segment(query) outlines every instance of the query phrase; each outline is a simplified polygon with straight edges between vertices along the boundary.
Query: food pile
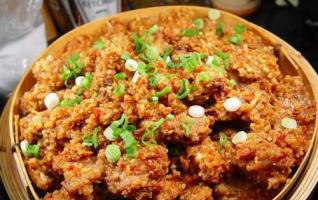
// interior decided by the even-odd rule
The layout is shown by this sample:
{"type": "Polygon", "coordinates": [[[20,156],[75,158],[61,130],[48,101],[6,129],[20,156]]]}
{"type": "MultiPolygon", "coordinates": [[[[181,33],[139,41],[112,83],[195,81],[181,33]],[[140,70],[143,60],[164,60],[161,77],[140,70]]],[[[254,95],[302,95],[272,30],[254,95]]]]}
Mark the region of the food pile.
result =
{"type": "Polygon", "coordinates": [[[196,18],[192,9],[177,9],[169,11],[162,11],[159,16],[151,18],[138,17],[126,25],[115,18],[109,21],[94,35],[80,35],[73,38],[61,52],[49,55],[34,64],[32,70],[36,83],[20,100],[19,138],[26,168],[39,195],[45,199],[156,199],[160,200],[258,199],[271,199],[281,190],[303,160],[311,139],[315,117],[315,105],[308,93],[301,77],[281,74],[275,47],[267,45],[258,34],[241,24],[226,23],[219,11],[211,9],[206,17],[196,18]]]}

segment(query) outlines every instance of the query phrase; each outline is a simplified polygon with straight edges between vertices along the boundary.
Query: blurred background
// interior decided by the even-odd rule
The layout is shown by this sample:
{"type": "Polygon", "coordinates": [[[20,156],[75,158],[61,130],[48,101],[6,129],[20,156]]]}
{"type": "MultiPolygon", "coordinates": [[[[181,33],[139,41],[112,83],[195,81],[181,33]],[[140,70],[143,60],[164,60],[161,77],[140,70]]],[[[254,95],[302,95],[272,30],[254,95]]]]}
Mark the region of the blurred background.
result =
{"type": "MultiPolygon", "coordinates": [[[[213,7],[231,12],[241,16],[248,20],[257,24],[272,32],[285,40],[303,54],[317,71],[318,67],[318,0],[0,0],[0,107],[1,112],[10,94],[29,65],[40,53],[47,46],[61,36],[71,30],[81,25],[102,17],[130,10],[147,7],[171,5],[193,5],[209,7],[213,7]]],[[[0,200],[8,199],[4,188],[0,180],[0,200]]],[[[318,192],[317,189],[313,194],[313,199],[318,199],[318,192]]]]}

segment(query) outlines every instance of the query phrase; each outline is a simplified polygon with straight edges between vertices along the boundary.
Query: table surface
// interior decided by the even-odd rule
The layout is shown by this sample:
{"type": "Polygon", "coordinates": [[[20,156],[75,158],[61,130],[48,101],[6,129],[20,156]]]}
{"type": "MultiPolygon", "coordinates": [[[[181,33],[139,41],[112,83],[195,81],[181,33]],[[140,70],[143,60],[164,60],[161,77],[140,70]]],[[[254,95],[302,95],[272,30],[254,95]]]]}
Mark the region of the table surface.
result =
{"type": "MultiPolygon", "coordinates": [[[[264,1],[261,5],[258,11],[250,16],[246,17],[246,19],[255,23],[261,26],[277,35],[282,38],[301,52],[317,71],[318,67],[318,58],[317,54],[318,50],[318,26],[310,26],[311,22],[318,21],[318,14],[315,9],[318,7],[318,1],[312,0],[300,1],[300,4],[298,8],[295,8],[290,5],[285,7],[277,7],[273,2],[275,1],[264,1]]],[[[3,186],[0,180],[0,200],[4,200],[9,199],[3,186]]],[[[7,98],[0,93],[0,112],[1,112],[6,102],[7,98]]],[[[318,199],[318,190],[317,187],[313,193],[312,199],[318,199]]]]}

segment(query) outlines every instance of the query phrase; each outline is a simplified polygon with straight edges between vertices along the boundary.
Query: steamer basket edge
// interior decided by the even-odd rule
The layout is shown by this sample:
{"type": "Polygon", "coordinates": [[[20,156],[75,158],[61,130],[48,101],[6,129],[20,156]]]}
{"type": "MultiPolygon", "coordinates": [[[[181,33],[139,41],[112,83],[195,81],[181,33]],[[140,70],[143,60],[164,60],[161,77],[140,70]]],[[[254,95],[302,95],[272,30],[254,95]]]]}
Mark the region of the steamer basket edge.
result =
{"type": "MultiPolygon", "coordinates": [[[[291,71],[292,75],[296,73],[303,76],[306,84],[316,102],[316,106],[317,108],[318,96],[318,86],[314,85],[318,82],[318,76],[308,62],[301,56],[299,52],[294,49],[288,44],[273,34],[241,18],[226,12],[222,12],[222,16],[225,21],[231,23],[241,23],[245,25],[250,29],[256,32],[266,41],[272,45],[281,45],[280,52],[285,63],[288,64],[296,69],[291,71]]],[[[168,7],[156,7],[137,10],[127,12],[108,17],[91,22],[71,31],[60,38],[45,50],[42,53],[34,62],[31,66],[38,60],[50,54],[61,50],[73,36],[84,34],[93,34],[93,31],[106,24],[107,19],[119,18],[122,21],[127,21],[136,17],[137,16],[155,16],[160,12],[164,10],[179,9],[194,9],[199,16],[197,17],[207,15],[208,8],[197,7],[193,6],[170,6],[168,7]]],[[[318,170],[313,167],[314,164],[318,165],[317,134],[317,127],[318,121],[316,117],[315,131],[309,148],[314,151],[308,151],[303,161],[289,182],[284,188],[276,197],[275,199],[281,199],[288,196],[291,199],[304,199],[309,196],[310,192],[313,187],[313,184],[317,182],[317,178],[310,176],[309,172],[316,174],[318,174],[318,170]],[[297,188],[292,188],[293,184],[299,187],[297,188]],[[297,180],[302,181],[300,184],[297,180]],[[306,171],[301,170],[306,169],[306,171]]],[[[12,146],[12,145],[18,143],[14,129],[14,116],[18,111],[19,98],[29,87],[33,85],[33,81],[29,82],[27,81],[32,79],[30,67],[19,83],[11,99],[11,104],[6,106],[10,113],[2,113],[1,124],[2,126],[4,122],[9,124],[10,142],[10,151],[12,146]],[[8,118],[7,122],[2,118],[8,118]]],[[[24,177],[27,183],[28,189],[28,196],[26,190],[23,194],[32,198],[39,199],[33,187],[23,164],[21,153],[19,147],[15,145],[14,148],[18,156],[18,163],[13,162],[12,164],[20,165],[24,177]]],[[[5,187],[9,193],[15,192],[10,184],[5,182],[5,187]]],[[[9,194],[12,199],[24,199],[17,196],[9,194]]],[[[18,190],[23,190],[22,184],[18,183],[18,190]]],[[[5,176],[2,170],[1,177],[5,176]]],[[[1,136],[0,137],[0,145],[2,145],[1,136]]],[[[0,168],[3,169],[2,165],[0,161],[0,168]]],[[[8,149],[7,153],[11,154],[8,149]]],[[[11,168],[17,168],[16,166],[11,168]]]]}

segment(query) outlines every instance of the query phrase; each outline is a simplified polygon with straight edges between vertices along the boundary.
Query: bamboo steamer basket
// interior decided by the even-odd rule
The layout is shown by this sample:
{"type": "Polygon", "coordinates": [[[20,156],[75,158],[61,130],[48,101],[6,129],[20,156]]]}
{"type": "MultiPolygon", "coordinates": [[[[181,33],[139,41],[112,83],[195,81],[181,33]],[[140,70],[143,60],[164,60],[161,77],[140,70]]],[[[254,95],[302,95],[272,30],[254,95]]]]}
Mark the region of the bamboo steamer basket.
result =
{"type": "MultiPolygon", "coordinates": [[[[14,200],[39,199],[39,197],[31,183],[23,163],[21,152],[18,144],[18,130],[15,128],[18,123],[19,103],[21,96],[35,84],[35,80],[29,68],[22,78],[8,102],[2,114],[0,125],[0,175],[10,198],[14,200]]],[[[306,87],[317,106],[318,98],[318,77],[312,67],[304,58],[301,54],[284,41],[268,31],[241,18],[221,10],[221,17],[224,22],[228,24],[243,24],[250,30],[255,32],[262,37],[265,43],[279,47],[278,56],[281,70],[284,74],[299,75],[303,77],[306,87]]],[[[68,42],[73,38],[79,35],[94,35],[102,26],[106,26],[108,20],[116,18],[123,22],[127,22],[137,17],[156,17],[160,12],[164,12],[169,10],[188,9],[193,10],[197,18],[207,16],[208,12],[208,8],[189,6],[170,6],[168,7],[156,7],[137,10],[122,13],[95,21],[84,25],[68,33],[53,43],[39,56],[37,60],[45,57],[50,54],[56,54],[62,51],[68,42]]],[[[307,153],[302,163],[275,199],[289,199],[294,200],[307,199],[310,195],[318,179],[318,140],[317,119],[316,117],[314,133],[307,153]]]]}

